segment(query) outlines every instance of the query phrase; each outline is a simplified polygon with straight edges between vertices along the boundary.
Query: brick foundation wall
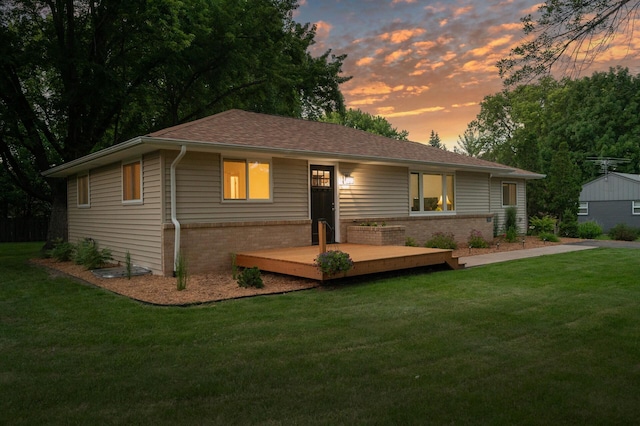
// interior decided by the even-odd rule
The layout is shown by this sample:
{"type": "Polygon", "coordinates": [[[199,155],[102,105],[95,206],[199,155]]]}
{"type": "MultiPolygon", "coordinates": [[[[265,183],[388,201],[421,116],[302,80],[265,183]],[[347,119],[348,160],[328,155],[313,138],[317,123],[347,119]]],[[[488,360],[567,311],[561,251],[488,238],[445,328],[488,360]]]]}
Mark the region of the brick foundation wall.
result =
{"type": "Polygon", "coordinates": [[[352,223],[372,222],[385,222],[387,227],[396,226],[403,226],[405,229],[405,240],[399,245],[404,245],[407,238],[412,238],[418,245],[422,246],[435,232],[452,233],[455,240],[460,244],[466,244],[470,234],[474,230],[480,231],[485,239],[490,242],[493,238],[493,214],[483,214],[481,215],[430,216],[395,218],[359,218],[351,223],[342,223],[341,228],[342,235],[347,235],[350,243],[352,242],[349,233],[348,228],[353,227],[352,223]]]}
{"type": "Polygon", "coordinates": [[[355,244],[378,245],[405,245],[406,238],[405,233],[405,226],[347,226],[347,242],[355,244]]]}
{"type": "MultiPolygon", "coordinates": [[[[189,273],[198,274],[215,272],[230,271],[232,263],[231,254],[239,252],[275,248],[307,246],[311,244],[311,220],[298,220],[294,221],[217,223],[207,223],[185,224],[181,225],[181,250],[187,261],[189,273]]],[[[174,240],[174,225],[165,223],[163,233],[163,274],[169,277],[173,272],[174,240]]]]}

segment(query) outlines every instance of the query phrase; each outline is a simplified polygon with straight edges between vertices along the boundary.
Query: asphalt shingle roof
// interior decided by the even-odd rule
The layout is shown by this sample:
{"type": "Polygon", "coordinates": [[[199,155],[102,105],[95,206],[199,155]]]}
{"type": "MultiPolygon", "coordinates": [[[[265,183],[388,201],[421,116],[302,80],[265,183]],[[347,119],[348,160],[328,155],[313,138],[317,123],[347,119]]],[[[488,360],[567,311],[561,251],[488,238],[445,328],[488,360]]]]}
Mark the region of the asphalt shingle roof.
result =
{"type": "Polygon", "coordinates": [[[536,174],[496,163],[439,149],[422,143],[396,140],[340,125],[250,112],[235,109],[151,133],[147,136],[154,138],[181,141],[205,142],[215,144],[231,145],[240,147],[287,151],[317,155],[351,157],[375,161],[386,161],[419,162],[433,164],[496,169],[500,169],[507,173],[530,175],[536,174]]]}

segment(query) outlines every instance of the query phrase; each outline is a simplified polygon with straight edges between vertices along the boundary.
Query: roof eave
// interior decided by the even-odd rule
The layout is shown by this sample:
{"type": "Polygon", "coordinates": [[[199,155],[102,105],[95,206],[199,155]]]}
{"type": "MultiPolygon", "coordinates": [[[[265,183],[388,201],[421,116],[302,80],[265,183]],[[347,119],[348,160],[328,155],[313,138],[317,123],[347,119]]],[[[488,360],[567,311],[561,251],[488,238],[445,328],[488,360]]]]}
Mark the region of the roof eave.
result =
{"type": "MultiPolygon", "coordinates": [[[[248,151],[269,154],[278,154],[289,157],[329,158],[342,161],[363,162],[386,164],[403,164],[409,167],[431,166],[458,170],[490,173],[496,176],[517,177],[512,173],[516,170],[506,167],[496,167],[432,161],[420,161],[408,159],[382,157],[303,150],[279,148],[270,148],[223,143],[217,143],[144,136],[134,138],[124,142],[52,168],[41,174],[46,177],[66,177],[84,171],[109,164],[159,149],[177,149],[183,145],[199,151],[248,151]]],[[[544,175],[533,174],[527,175],[520,174],[516,176],[525,179],[542,179],[544,175]]]]}

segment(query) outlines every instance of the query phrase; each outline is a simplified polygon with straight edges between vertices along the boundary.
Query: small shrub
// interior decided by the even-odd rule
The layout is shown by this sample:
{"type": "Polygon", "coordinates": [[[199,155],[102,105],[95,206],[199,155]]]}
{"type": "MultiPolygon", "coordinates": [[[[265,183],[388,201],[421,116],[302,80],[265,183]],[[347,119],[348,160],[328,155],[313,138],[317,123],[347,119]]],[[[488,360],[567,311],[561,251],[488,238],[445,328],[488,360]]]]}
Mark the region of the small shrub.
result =
{"type": "Polygon", "coordinates": [[[518,235],[516,227],[509,227],[506,232],[505,235],[505,240],[510,243],[516,242],[518,235]]]}
{"type": "Polygon", "coordinates": [[[508,207],[505,211],[505,220],[504,227],[505,231],[507,231],[511,228],[516,228],[517,230],[517,208],[512,206],[508,207]]]}
{"type": "Polygon", "coordinates": [[[481,232],[477,230],[472,230],[468,239],[468,244],[470,248],[487,248],[489,247],[489,243],[483,237],[481,232]]]}
{"type": "Polygon", "coordinates": [[[568,216],[570,217],[565,216],[565,217],[559,226],[559,232],[560,236],[573,238],[578,237],[578,222],[576,216],[568,216]]]}
{"type": "Polygon", "coordinates": [[[259,268],[255,267],[250,268],[245,268],[239,275],[237,281],[240,287],[247,288],[249,287],[262,288],[264,287],[264,285],[259,268]]]}
{"type": "Polygon", "coordinates": [[[332,276],[341,273],[345,273],[353,267],[353,261],[348,254],[339,250],[329,250],[329,251],[322,253],[316,257],[315,262],[316,266],[325,274],[332,276]]]}
{"type": "Polygon", "coordinates": [[[560,241],[558,237],[555,234],[551,233],[543,233],[539,234],[539,239],[542,241],[554,242],[558,242],[560,241]]]}
{"type": "Polygon", "coordinates": [[[177,279],[176,287],[178,291],[182,291],[182,290],[186,289],[188,280],[188,267],[186,259],[184,255],[180,251],[176,260],[175,269],[175,275],[177,279]]]}
{"type": "Polygon", "coordinates": [[[541,217],[535,216],[531,217],[529,221],[531,232],[534,236],[535,235],[549,234],[554,232],[557,220],[549,215],[545,215],[541,217]]]}
{"type": "Polygon", "coordinates": [[[608,233],[609,237],[614,240],[627,241],[634,241],[638,238],[640,231],[625,224],[617,224],[617,225],[610,229],[608,233]]]}
{"type": "Polygon", "coordinates": [[[457,244],[454,239],[454,234],[450,233],[437,232],[431,235],[433,236],[425,243],[425,247],[433,248],[446,249],[450,249],[454,250],[457,249],[457,244]]]}
{"type": "Polygon", "coordinates": [[[132,264],[130,252],[127,249],[125,256],[125,265],[126,276],[130,281],[132,274],[132,264]]]}
{"type": "Polygon", "coordinates": [[[496,213],[493,218],[493,234],[494,238],[499,236],[500,227],[499,226],[499,217],[496,213]]]}
{"type": "Polygon", "coordinates": [[[236,253],[230,253],[232,264],[232,277],[235,281],[237,279],[238,273],[238,267],[236,261],[236,257],[237,257],[236,253]]]}
{"type": "Polygon", "coordinates": [[[602,234],[602,230],[601,226],[596,223],[597,222],[590,221],[586,222],[578,224],[578,237],[585,239],[592,239],[596,238],[602,234]]]}
{"type": "Polygon", "coordinates": [[[56,240],[54,248],[51,250],[50,254],[52,258],[59,262],[65,262],[70,261],[74,258],[76,247],[74,244],[60,240],[56,240]]]}
{"type": "Polygon", "coordinates": [[[112,258],[110,249],[106,248],[100,250],[96,241],[90,238],[86,238],[77,244],[74,259],[75,263],[83,266],[87,269],[97,269],[106,265],[112,258]]]}
{"type": "Polygon", "coordinates": [[[415,247],[419,246],[418,245],[415,239],[411,237],[407,237],[405,241],[405,246],[415,247]]]}

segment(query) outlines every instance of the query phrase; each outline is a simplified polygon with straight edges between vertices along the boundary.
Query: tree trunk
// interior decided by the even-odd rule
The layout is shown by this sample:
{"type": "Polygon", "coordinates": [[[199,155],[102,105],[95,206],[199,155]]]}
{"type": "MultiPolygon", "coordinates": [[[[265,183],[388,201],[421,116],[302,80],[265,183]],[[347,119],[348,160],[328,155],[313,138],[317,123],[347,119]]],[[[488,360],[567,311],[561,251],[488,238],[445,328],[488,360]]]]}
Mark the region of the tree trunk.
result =
{"type": "Polygon", "coordinates": [[[52,193],[52,206],[47,235],[47,240],[44,249],[51,249],[55,244],[55,242],[60,240],[64,241],[68,240],[67,204],[67,184],[66,179],[50,179],[49,182],[52,193]]]}

